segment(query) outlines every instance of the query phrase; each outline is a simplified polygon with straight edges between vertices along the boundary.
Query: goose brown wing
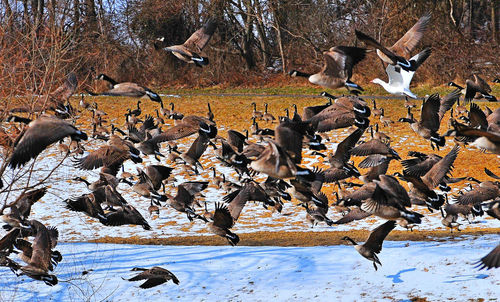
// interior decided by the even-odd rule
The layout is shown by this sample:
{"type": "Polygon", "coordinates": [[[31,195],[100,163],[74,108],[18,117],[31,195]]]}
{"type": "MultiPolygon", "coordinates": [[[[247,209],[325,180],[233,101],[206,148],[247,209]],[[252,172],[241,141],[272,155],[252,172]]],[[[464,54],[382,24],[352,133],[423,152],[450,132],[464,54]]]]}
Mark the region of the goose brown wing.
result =
{"type": "Polygon", "coordinates": [[[500,267],[500,245],[499,245],[495,248],[489,253],[480,260],[480,269],[487,268],[487,269],[496,268],[500,267]]]}
{"type": "Polygon", "coordinates": [[[249,199],[250,194],[248,188],[244,187],[228,205],[228,209],[230,213],[233,220],[233,221],[237,221],[240,215],[242,210],[246,204],[246,203],[249,199]]]}
{"type": "Polygon", "coordinates": [[[382,244],[384,240],[390,232],[394,229],[396,225],[395,221],[390,220],[374,229],[370,234],[367,240],[364,244],[364,248],[365,247],[375,253],[380,253],[382,249],[382,244]]]}
{"type": "Polygon", "coordinates": [[[431,189],[435,188],[438,184],[442,182],[443,178],[453,169],[453,164],[457,157],[460,149],[459,145],[455,145],[449,153],[445,157],[440,160],[422,177],[422,181],[431,189]]]}
{"type": "Polygon", "coordinates": [[[404,36],[399,39],[393,46],[388,49],[393,51],[397,54],[403,57],[409,57],[411,53],[420,40],[422,39],[423,35],[427,29],[431,16],[430,12],[423,16],[415,23],[411,29],[406,32],[404,36]]]}
{"type": "Polygon", "coordinates": [[[455,197],[458,204],[471,205],[477,204],[486,201],[493,199],[498,197],[498,188],[492,183],[486,187],[479,187],[471,191],[455,197]]]}
{"type": "Polygon", "coordinates": [[[338,220],[333,223],[336,224],[345,224],[356,220],[360,220],[370,216],[373,215],[364,211],[359,208],[355,208],[351,210],[347,214],[338,220]]]}
{"type": "Polygon", "coordinates": [[[428,97],[424,102],[422,106],[422,112],[420,120],[420,124],[433,132],[437,132],[439,130],[440,122],[438,113],[440,108],[440,101],[439,94],[435,93],[428,97]]]}
{"type": "Polygon", "coordinates": [[[86,156],[76,160],[76,166],[81,169],[88,170],[92,170],[104,166],[109,167],[117,164],[120,165],[129,157],[129,153],[114,146],[106,145],[97,150],[90,153],[86,156]]]}
{"type": "Polygon", "coordinates": [[[224,229],[228,229],[232,227],[234,223],[233,219],[229,210],[224,204],[220,203],[216,203],[215,208],[214,216],[213,217],[213,221],[214,225],[224,229]]]}
{"type": "Polygon", "coordinates": [[[474,81],[478,86],[481,90],[478,92],[485,93],[491,93],[492,89],[491,88],[486,81],[476,74],[473,74],[474,80],[474,81]]]}
{"type": "Polygon", "coordinates": [[[204,26],[196,31],[185,41],[183,45],[189,49],[195,51],[200,51],[204,48],[211,38],[217,27],[217,23],[215,19],[209,19],[204,25],[204,26]]]}
{"type": "Polygon", "coordinates": [[[334,155],[335,158],[345,163],[349,161],[351,155],[351,151],[356,144],[364,133],[364,129],[358,128],[341,142],[337,145],[337,148],[334,155]]]}
{"type": "Polygon", "coordinates": [[[188,149],[187,153],[192,159],[197,160],[201,157],[206,150],[208,146],[209,139],[206,135],[200,134],[195,140],[192,144],[190,148],[188,149]]]}
{"type": "Polygon", "coordinates": [[[472,128],[478,128],[482,130],[486,130],[488,127],[488,122],[485,114],[480,108],[477,104],[471,102],[468,116],[469,120],[469,126],[472,128]]]}
{"type": "Polygon", "coordinates": [[[330,49],[328,53],[337,63],[340,68],[342,72],[340,73],[341,77],[344,77],[349,80],[352,75],[352,70],[354,66],[365,58],[366,54],[366,49],[362,48],[355,47],[341,46],[337,46],[330,49]]]}
{"type": "Polygon", "coordinates": [[[371,46],[379,50],[384,54],[385,58],[380,57],[385,62],[392,65],[397,65],[398,61],[403,62],[407,61],[403,58],[395,54],[395,53],[381,45],[380,43],[371,37],[364,33],[357,30],[355,32],[357,38],[365,43],[366,45],[371,46]]]}
{"type": "Polygon", "coordinates": [[[459,100],[461,94],[461,90],[460,89],[456,89],[444,97],[443,97],[440,102],[441,103],[438,114],[439,118],[440,122],[441,121],[447,111],[451,109],[457,100],[459,100]]]}
{"type": "Polygon", "coordinates": [[[51,241],[49,233],[46,227],[41,223],[37,221],[31,221],[32,226],[36,228],[36,233],[35,238],[32,244],[32,248],[33,250],[30,262],[29,264],[35,267],[48,271],[50,265],[51,255],[51,241]]]}
{"type": "Polygon", "coordinates": [[[85,135],[75,127],[67,122],[54,117],[43,116],[31,122],[27,131],[23,135],[17,144],[11,157],[9,164],[10,167],[15,168],[23,165],[31,159],[34,158],[44,150],[51,144],[60,140],[67,136],[77,134],[85,135]]]}
{"type": "Polygon", "coordinates": [[[150,139],[151,142],[157,144],[162,142],[180,139],[191,135],[196,133],[198,131],[198,127],[187,123],[181,123],[181,124],[174,126],[159,134],[150,139]]]}

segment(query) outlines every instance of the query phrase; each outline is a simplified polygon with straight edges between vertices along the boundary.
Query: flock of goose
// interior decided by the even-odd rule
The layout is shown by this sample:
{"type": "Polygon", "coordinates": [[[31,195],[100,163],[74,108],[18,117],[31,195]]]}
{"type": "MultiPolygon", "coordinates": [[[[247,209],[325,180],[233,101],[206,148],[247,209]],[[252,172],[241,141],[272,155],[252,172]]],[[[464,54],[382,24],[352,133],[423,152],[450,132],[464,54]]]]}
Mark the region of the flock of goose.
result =
{"type": "MultiPolygon", "coordinates": [[[[226,239],[229,244],[238,245],[240,237],[231,231],[249,201],[259,202],[265,207],[280,211],[283,203],[294,198],[306,212],[306,219],[313,226],[319,223],[330,225],[347,223],[374,215],[387,221],[373,230],[364,244],[358,244],[347,235],[343,238],[377,268],[383,240],[398,225],[408,229],[422,222],[423,214],[409,209],[415,206],[441,211],[443,226],[459,230],[458,218],[487,214],[500,220],[500,177],[485,168],[486,173],[492,180],[482,181],[469,177],[451,177],[450,173],[459,152],[466,152],[463,146],[468,145],[500,155],[500,109],[493,111],[471,102],[476,96],[495,100],[487,83],[476,75],[463,88],[454,83],[449,84],[458,88],[444,97],[432,93],[422,102],[420,119],[413,118],[415,103],[407,99],[405,103],[409,114],[398,122],[407,122],[416,135],[429,141],[433,149],[445,146],[447,136],[454,137],[455,145],[444,157],[412,150],[404,161],[391,145],[391,137],[379,131],[378,125],[385,126],[394,123],[374,101],[372,106],[358,96],[364,89],[351,81],[352,68],[366,56],[368,49],[337,45],[324,53],[325,65],[321,71],[311,75],[294,70],[289,75],[307,77],[310,82],[328,88],[347,87],[354,96],[334,97],[326,92],[322,94],[329,101],[321,105],[305,107],[301,116],[295,105],[293,112],[286,109],[286,115],[277,119],[266,109],[261,113],[254,102],[251,128],[242,132],[228,129],[226,138],[220,135],[209,103],[207,116],[185,115],[176,110],[173,103],[166,109],[160,96],[147,87],[129,82],[120,83],[103,74],[96,78],[109,82],[110,90],[98,93],[87,91],[92,95],[146,97],[159,104],[155,116],[143,114],[139,100],[135,109],[130,108],[125,115],[126,130],[113,125],[108,130],[104,125],[107,114],[95,103],[86,103],[83,94],[77,110],[68,102],[78,87],[76,75],[70,74],[62,86],[33,104],[0,111],[0,141],[5,159],[0,175],[6,168],[21,169],[52,144],[59,142],[58,147],[66,156],[73,155],[75,167],[84,170],[100,169],[99,179],[93,182],[77,176],[72,180],[85,183],[90,192],[64,201],[69,210],[83,213],[105,226],[138,225],[147,230],[152,229],[146,219],[120,194],[119,183],[126,183],[137,195],[150,200],[149,214],[157,213],[162,206],[169,206],[193,221],[205,224],[212,233],[226,239]],[[200,169],[207,169],[199,161],[210,145],[222,164],[235,170],[240,183],[235,183],[217,175],[215,166],[210,182],[227,193],[212,211],[197,201],[198,197],[209,185],[209,181],[187,181],[179,185],[175,196],[167,194],[165,188],[177,168],[197,176],[200,169]],[[327,216],[331,204],[321,188],[326,183],[338,184],[336,208],[344,214],[335,222],[327,216]],[[323,142],[329,131],[342,128],[352,129],[348,137],[338,143],[335,152],[329,153],[323,142]],[[301,159],[306,149],[328,160],[330,168],[305,167],[301,159]],[[465,179],[479,183],[454,196],[454,204],[447,201],[449,185],[465,179]],[[92,134],[89,135],[75,126],[79,110],[91,113],[92,134]],[[141,163],[149,154],[155,157],[159,165],[137,166],[137,176],[123,171],[124,162],[141,163]],[[390,175],[386,174],[391,161],[401,161],[405,170],[390,175]],[[450,110],[450,130],[440,136],[439,130],[443,117],[450,110]],[[181,151],[176,142],[188,136],[196,136],[189,149],[181,151]],[[80,142],[90,138],[94,140],[95,150],[84,150],[80,142]],[[166,150],[173,167],[161,165],[166,150]],[[351,156],[365,157],[356,168],[351,160],[351,156]],[[271,124],[278,122],[274,129],[260,128],[258,122],[271,124]],[[361,143],[361,138],[368,128],[372,138],[361,143]],[[254,179],[256,174],[269,176],[263,183],[254,179]],[[362,176],[357,168],[371,168],[362,176]],[[363,184],[347,181],[357,177],[363,184]],[[460,105],[459,98],[465,92],[464,103],[460,105]],[[69,145],[63,142],[69,136],[69,145]],[[21,117],[20,112],[30,113],[21,117]]],[[[2,218],[8,233],[0,239],[0,266],[8,266],[16,275],[25,275],[52,285],[58,284],[57,277],[51,273],[63,257],[56,249],[58,230],[29,218],[32,205],[45,195],[47,187],[26,190],[2,208],[2,218]],[[8,257],[14,252],[27,265],[21,265],[8,257]]],[[[416,69],[432,54],[430,47],[407,59],[422,37],[430,20],[430,14],[425,14],[393,47],[387,48],[364,33],[356,31],[356,37],[372,48],[387,65],[388,84],[379,79],[372,80],[391,93],[412,98],[416,97],[408,88],[416,69]]],[[[164,48],[180,59],[201,67],[209,64],[209,59],[199,55],[216,29],[216,21],[210,20],[183,44],[164,48]]],[[[146,280],[141,288],[149,288],[171,280],[178,285],[179,281],[169,270],[159,267],[149,269],[135,268],[140,273],[128,281],[146,280]]],[[[495,268],[500,266],[500,245],[478,262],[481,268],[495,268]]],[[[11,185],[2,183],[0,177],[0,189],[7,193],[11,185]]],[[[163,42],[160,38],[154,45],[161,50],[163,42]]]]}

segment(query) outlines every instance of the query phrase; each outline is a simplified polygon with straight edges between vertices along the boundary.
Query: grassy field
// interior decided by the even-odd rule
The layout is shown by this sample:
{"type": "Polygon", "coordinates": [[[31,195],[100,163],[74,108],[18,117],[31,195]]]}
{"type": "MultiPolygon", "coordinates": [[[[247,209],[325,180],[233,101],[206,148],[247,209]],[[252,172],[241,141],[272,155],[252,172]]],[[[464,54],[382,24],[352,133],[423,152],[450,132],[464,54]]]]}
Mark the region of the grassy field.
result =
{"type": "MultiPolygon", "coordinates": [[[[307,87],[297,88],[242,89],[220,90],[215,89],[193,90],[170,90],[161,92],[169,94],[182,94],[177,97],[162,97],[166,107],[171,102],[175,104],[175,109],[187,115],[207,115],[207,102],[210,102],[220,135],[226,138],[226,131],[230,129],[241,131],[251,126],[252,107],[250,103],[255,102],[258,110],[263,111],[265,102],[269,104],[269,111],[277,117],[285,114],[284,108],[293,111],[292,104],[296,104],[301,114],[303,107],[325,103],[326,100],[320,98],[282,97],[275,95],[282,94],[302,94],[315,95],[324,90],[307,87]],[[198,95],[201,93],[217,94],[222,93],[245,93],[273,95],[276,96],[232,96],[198,95]]],[[[339,244],[340,238],[346,234],[345,230],[340,231],[335,227],[309,232],[309,226],[302,220],[303,209],[289,204],[286,211],[292,211],[291,216],[271,216],[271,211],[250,211],[240,219],[235,228],[240,231],[241,245],[314,245],[339,244]],[[278,231],[281,227],[292,229],[287,231],[278,231]],[[272,231],[265,231],[269,225],[272,231]]],[[[448,138],[446,146],[439,151],[431,149],[429,142],[415,135],[407,123],[396,122],[401,117],[406,116],[403,99],[396,100],[377,100],[378,107],[385,109],[386,115],[395,122],[386,127],[380,124],[380,130],[391,137],[391,145],[403,159],[407,158],[408,151],[433,152],[443,156],[454,146],[453,138],[448,138]]],[[[184,236],[168,236],[164,238],[159,235],[126,235],[114,234],[110,236],[101,232],[98,224],[85,217],[86,224],[96,227],[96,240],[100,242],[147,244],[205,244],[209,245],[226,244],[222,238],[207,235],[205,230],[192,224],[179,225],[179,230],[192,232],[184,236]]],[[[471,176],[481,180],[489,178],[483,172],[484,166],[500,175],[500,158],[496,155],[483,153],[479,150],[463,146],[455,163],[453,176],[471,176]]],[[[110,128],[111,122],[121,128],[124,124],[127,108],[135,108],[137,99],[121,97],[86,97],[86,101],[95,101],[101,109],[108,113],[106,127],[110,128]]],[[[447,237],[451,234],[443,227],[416,228],[413,232],[395,231],[391,236],[391,240],[425,240],[438,237],[447,237]]],[[[213,151],[210,147],[200,161],[205,168],[202,172],[201,179],[209,180],[211,176],[210,167],[217,163],[213,151]]],[[[469,225],[465,222],[463,234],[499,233],[500,228],[484,225],[469,225]]],[[[173,220],[155,219],[149,221],[161,230],[171,228],[178,224],[177,220],[184,216],[174,211],[167,217],[177,217],[173,220]]],[[[336,144],[348,135],[347,128],[329,132],[328,152],[334,152],[336,144]]],[[[363,225],[354,226],[349,235],[362,240],[375,221],[369,217],[363,225]]],[[[313,167],[328,168],[328,164],[304,151],[304,160],[309,168],[313,167]]],[[[142,117],[149,113],[156,117],[155,111],[160,105],[142,98],[142,117]]],[[[90,112],[82,111],[77,122],[78,126],[90,132],[90,112]]],[[[332,184],[326,184],[323,189],[332,204],[336,201],[332,193],[338,189],[332,184]]],[[[403,170],[401,164],[392,160],[388,174],[403,170]]],[[[196,180],[186,172],[176,168],[175,175],[187,180],[196,180]]],[[[486,106],[494,110],[500,106],[496,103],[477,102],[482,109],[486,106]]],[[[449,113],[442,122],[439,133],[444,133],[448,128],[449,113]]],[[[413,89],[420,95],[434,93],[437,89],[413,89]]],[[[275,128],[278,124],[259,121],[259,127],[275,128]]],[[[465,186],[465,181],[452,185],[455,193],[465,186]]],[[[185,147],[193,141],[194,136],[179,141],[185,147]]],[[[333,207],[328,215],[334,219],[340,216],[333,207]]],[[[87,151],[97,149],[96,143],[87,143],[87,151]]],[[[433,214],[435,221],[433,225],[439,226],[440,213],[433,214]]],[[[414,113],[418,119],[421,100],[417,102],[417,109],[414,113]]],[[[161,127],[165,130],[174,123],[170,120],[166,120],[167,124],[161,127]]],[[[444,94],[453,90],[446,87],[439,87],[444,94]]],[[[71,102],[78,108],[79,98],[74,97],[71,102]]],[[[140,206],[144,212],[148,205],[142,200],[140,206]]],[[[357,165],[364,157],[352,157],[357,165]]],[[[371,124],[380,123],[377,119],[371,117],[371,124]]],[[[427,209],[421,208],[419,212],[428,215],[427,209]]],[[[162,164],[178,167],[172,163],[162,161],[162,164]]],[[[214,198],[222,197],[224,192],[219,192],[214,198]]],[[[68,217],[74,217],[76,213],[67,213],[68,217]]],[[[165,143],[161,152],[167,153],[165,143]]],[[[368,133],[365,133],[364,141],[369,139],[368,133]]],[[[367,89],[367,94],[378,93],[367,89]]],[[[53,214],[43,217],[54,219],[53,214]]],[[[250,141],[257,141],[256,137],[251,137],[250,141]]],[[[68,228],[77,230],[69,223],[68,228]]],[[[264,175],[260,175],[259,181],[264,179],[264,175]]],[[[60,223],[67,224],[67,218],[60,223]]],[[[360,182],[357,178],[349,181],[360,182]]],[[[132,195],[125,198],[137,198],[132,195]]],[[[79,240],[77,236],[70,240],[79,240]]],[[[367,170],[360,169],[361,174],[367,170]]],[[[228,177],[235,178],[234,173],[228,177]]],[[[213,191],[218,190],[211,185],[213,191]]],[[[218,201],[212,197],[210,201],[218,201]]],[[[485,220],[492,221],[492,217],[485,220]]]]}

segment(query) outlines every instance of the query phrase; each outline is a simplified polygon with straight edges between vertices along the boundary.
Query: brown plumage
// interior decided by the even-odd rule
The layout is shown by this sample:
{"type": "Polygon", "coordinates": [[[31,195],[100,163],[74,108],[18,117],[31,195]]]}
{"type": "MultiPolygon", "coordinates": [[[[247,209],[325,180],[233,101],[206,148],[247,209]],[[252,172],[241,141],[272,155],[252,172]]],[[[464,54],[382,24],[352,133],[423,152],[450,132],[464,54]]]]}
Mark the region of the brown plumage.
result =
{"type": "Polygon", "coordinates": [[[105,74],[100,74],[97,79],[108,81],[110,83],[111,89],[104,92],[96,93],[89,91],[88,92],[92,95],[122,96],[137,97],[139,98],[147,95],[152,101],[161,103],[161,99],[159,95],[148,88],[132,82],[125,82],[119,83],[105,74]]]}
{"type": "Polygon", "coordinates": [[[35,238],[32,244],[32,255],[27,266],[21,266],[22,273],[34,279],[43,281],[50,286],[56,285],[58,281],[56,276],[48,274],[50,263],[51,265],[51,254],[52,244],[50,234],[47,228],[41,223],[35,220],[30,220],[29,224],[34,230],[35,234],[35,238]]]}
{"type": "MultiPolygon", "coordinates": [[[[183,44],[170,46],[163,48],[165,50],[171,52],[178,58],[183,61],[189,63],[193,63],[197,66],[201,67],[209,64],[209,59],[200,55],[203,49],[208,43],[215,31],[217,26],[217,23],[215,19],[209,19],[204,26],[193,33],[183,44]]],[[[155,42],[155,48],[160,48],[162,47],[155,42]]],[[[163,38],[158,40],[164,43],[163,38]]]]}
{"type": "Polygon", "coordinates": [[[500,245],[496,247],[489,253],[478,261],[478,265],[475,267],[477,267],[481,270],[485,268],[489,269],[488,270],[492,268],[496,268],[500,267],[500,245]]]}
{"type": "Polygon", "coordinates": [[[179,284],[179,280],[177,278],[173,273],[168,270],[161,267],[156,266],[149,269],[135,267],[130,271],[142,271],[139,274],[129,279],[124,280],[132,281],[147,280],[139,287],[144,289],[151,288],[169,281],[170,279],[177,285],[179,284]]]}
{"type": "Polygon", "coordinates": [[[129,205],[124,206],[119,208],[114,211],[110,212],[106,214],[106,225],[112,226],[131,225],[140,225],[146,230],[151,230],[151,228],[147,222],[144,218],[133,206],[129,205]]]}
{"type": "Polygon", "coordinates": [[[87,140],[87,135],[68,122],[55,117],[54,116],[42,115],[37,119],[29,123],[28,127],[22,136],[15,145],[14,150],[9,160],[9,167],[14,168],[21,167],[29,161],[37,156],[51,144],[61,140],[66,136],[70,136],[72,140],[87,140]]]}
{"type": "Polygon", "coordinates": [[[239,236],[233,233],[229,229],[234,225],[234,221],[228,208],[228,207],[221,203],[215,203],[215,211],[213,214],[206,212],[204,216],[209,220],[207,224],[209,231],[214,234],[227,239],[228,242],[233,246],[237,245],[240,241],[239,236]]]}
{"type": "Polygon", "coordinates": [[[359,90],[364,90],[360,86],[350,81],[353,67],[358,63],[363,60],[366,54],[366,49],[354,47],[342,46],[331,47],[328,51],[323,52],[324,64],[322,70],[315,74],[308,74],[294,70],[290,71],[289,73],[292,77],[299,76],[308,78],[309,82],[327,88],[334,89],[342,87],[353,88],[359,90]]]}
{"type": "Polygon", "coordinates": [[[373,265],[376,271],[377,269],[377,264],[381,265],[380,261],[377,254],[381,252],[382,248],[382,244],[387,235],[394,229],[396,225],[395,221],[390,220],[379,226],[372,231],[364,244],[359,245],[351,238],[347,236],[343,237],[343,240],[346,240],[352,243],[357,251],[361,255],[365,258],[373,262],[373,265]]]}

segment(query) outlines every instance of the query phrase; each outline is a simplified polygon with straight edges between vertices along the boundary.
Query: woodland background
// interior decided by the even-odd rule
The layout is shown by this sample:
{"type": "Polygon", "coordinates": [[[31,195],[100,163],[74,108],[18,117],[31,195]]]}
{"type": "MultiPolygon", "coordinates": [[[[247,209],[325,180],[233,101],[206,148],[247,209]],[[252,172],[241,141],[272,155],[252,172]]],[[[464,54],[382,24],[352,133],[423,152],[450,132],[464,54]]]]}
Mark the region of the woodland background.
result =
{"type": "MultiPolygon", "coordinates": [[[[120,81],[135,81],[151,88],[190,87],[281,86],[299,82],[288,78],[285,73],[294,67],[308,72],[320,70],[322,63],[322,51],[336,45],[357,45],[353,29],[358,29],[368,33],[387,45],[391,45],[400,37],[427,11],[432,12],[431,25],[417,51],[426,46],[432,46],[433,54],[419,70],[415,81],[437,85],[456,79],[461,84],[476,71],[489,80],[498,77],[499,28],[500,0],[425,0],[419,1],[397,0],[212,0],[0,0],[0,96],[25,95],[29,92],[40,94],[50,91],[64,80],[64,75],[72,71],[77,73],[81,88],[99,88],[93,78],[99,73],[104,72],[120,81]],[[153,42],[156,38],[163,37],[172,44],[181,44],[210,17],[216,17],[219,22],[216,32],[204,52],[210,59],[210,66],[199,68],[176,59],[173,55],[154,49],[153,42]]],[[[354,80],[362,84],[375,77],[384,77],[382,65],[373,53],[356,67],[354,80]]]]}

